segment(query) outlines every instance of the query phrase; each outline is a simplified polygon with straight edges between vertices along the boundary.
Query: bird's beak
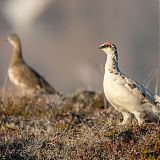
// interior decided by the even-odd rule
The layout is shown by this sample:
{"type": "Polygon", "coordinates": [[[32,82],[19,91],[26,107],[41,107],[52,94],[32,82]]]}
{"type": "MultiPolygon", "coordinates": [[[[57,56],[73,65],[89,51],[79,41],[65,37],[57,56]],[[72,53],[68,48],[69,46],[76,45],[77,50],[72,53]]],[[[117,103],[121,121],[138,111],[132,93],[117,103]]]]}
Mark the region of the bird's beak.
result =
{"type": "Polygon", "coordinates": [[[10,39],[6,38],[6,41],[9,42],[9,40],[10,39]]]}
{"type": "Polygon", "coordinates": [[[101,45],[97,48],[99,49],[103,49],[104,47],[104,45],[101,45]]]}

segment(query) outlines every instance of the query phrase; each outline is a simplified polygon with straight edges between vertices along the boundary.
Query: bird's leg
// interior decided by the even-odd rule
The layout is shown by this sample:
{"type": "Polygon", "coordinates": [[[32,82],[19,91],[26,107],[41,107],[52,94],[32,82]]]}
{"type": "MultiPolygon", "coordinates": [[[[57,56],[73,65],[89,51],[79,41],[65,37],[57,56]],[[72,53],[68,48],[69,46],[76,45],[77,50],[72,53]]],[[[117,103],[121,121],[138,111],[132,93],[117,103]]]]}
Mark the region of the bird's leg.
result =
{"type": "Polygon", "coordinates": [[[134,116],[135,116],[137,120],[139,125],[143,124],[145,121],[145,113],[138,112],[134,112],[134,116]]]}
{"type": "Polygon", "coordinates": [[[122,112],[121,112],[123,116],[123,121],[121,123],[122,125],[127,124],[131,124],[132,118],[133,120],[134,115],[128,112],[124,111],[122,112]]]}

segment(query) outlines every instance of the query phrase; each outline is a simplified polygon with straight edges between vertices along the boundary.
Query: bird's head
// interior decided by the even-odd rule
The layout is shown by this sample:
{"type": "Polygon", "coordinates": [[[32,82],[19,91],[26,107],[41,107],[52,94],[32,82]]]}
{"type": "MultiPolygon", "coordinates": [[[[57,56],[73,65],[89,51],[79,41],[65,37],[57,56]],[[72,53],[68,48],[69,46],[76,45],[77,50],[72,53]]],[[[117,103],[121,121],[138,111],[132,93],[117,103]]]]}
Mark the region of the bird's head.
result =
{"type": "Polygon", "coordinates": [[[110,55],[114,55],[117,51],[117,49],[115,45],[110,42],[107,42],[103,43],[103,44],[99,46],[99,49],[103,50],[108,56],[110,55]]]}
{"type": "Polygon", "coordinates": [[[20,45],[20,39],[17,34],[12,34],[8,36],[7,39],[7,40],[12,46],[17,47],[20,45]]]}

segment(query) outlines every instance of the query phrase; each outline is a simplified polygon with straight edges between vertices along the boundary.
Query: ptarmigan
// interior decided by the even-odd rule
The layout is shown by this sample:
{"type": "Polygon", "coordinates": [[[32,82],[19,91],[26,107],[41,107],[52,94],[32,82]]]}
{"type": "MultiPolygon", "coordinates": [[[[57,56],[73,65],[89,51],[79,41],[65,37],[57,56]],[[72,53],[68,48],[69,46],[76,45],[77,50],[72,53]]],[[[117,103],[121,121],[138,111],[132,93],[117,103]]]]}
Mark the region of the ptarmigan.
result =
{"type": "Polygon", "coordinates": [[[150,93],[140,84],[124,75],[120,70],[118,66],[118,55],[117,50],[115,45],[109,42],[106,42],[99,47],[99,49],[103,50],[107,55],[107,60],[105,66],[105,71],[103,85],[105,95],[107,99],[116,110],[122,113],[123,117],[122,125],[123,124],[130,124],[134,116],[137,120],[139,125],[143,123],[143,122],[150,121],[154,121],[159,119],[160,113],[160,109],[157,104],[155,97],[150,93]]]}
{"type": "Polygon", "coordinates": [[[55,89],[40,75],[27,64],[24,60],[22,55],[22,51],[20,38],[16,34],[12,34],[7,38],[8,42],[12,45],[13,49],[12,58],[10,66],[8,70],[8,74],[11,81],[12,82],[18,87],[20,88],[25,95],[36,95],[44,93],[45,94],[52,94],[56,93],[55,89]]]}

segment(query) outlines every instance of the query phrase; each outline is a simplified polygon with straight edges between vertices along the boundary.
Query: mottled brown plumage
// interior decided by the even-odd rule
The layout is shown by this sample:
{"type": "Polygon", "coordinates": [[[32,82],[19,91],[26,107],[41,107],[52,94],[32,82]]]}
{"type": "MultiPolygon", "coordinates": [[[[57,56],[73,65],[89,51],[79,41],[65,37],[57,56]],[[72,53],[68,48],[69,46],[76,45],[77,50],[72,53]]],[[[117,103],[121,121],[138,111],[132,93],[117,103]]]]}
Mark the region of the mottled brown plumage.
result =
{"type": "Polygon", "coordinates": [[[57,93],[53,87],[40,75],[25,62],[22,55],[22,51],[20,38],[15,34],[13,34],[9,36],[7,40],[12,45],[13,49],[12,58],[10,66],[8,70],[9,77],[12,83],[13,83],[22,90],[25,94],[30,95],[35,95],[44,93],[45,94],[52,94],[57,93]]]}

